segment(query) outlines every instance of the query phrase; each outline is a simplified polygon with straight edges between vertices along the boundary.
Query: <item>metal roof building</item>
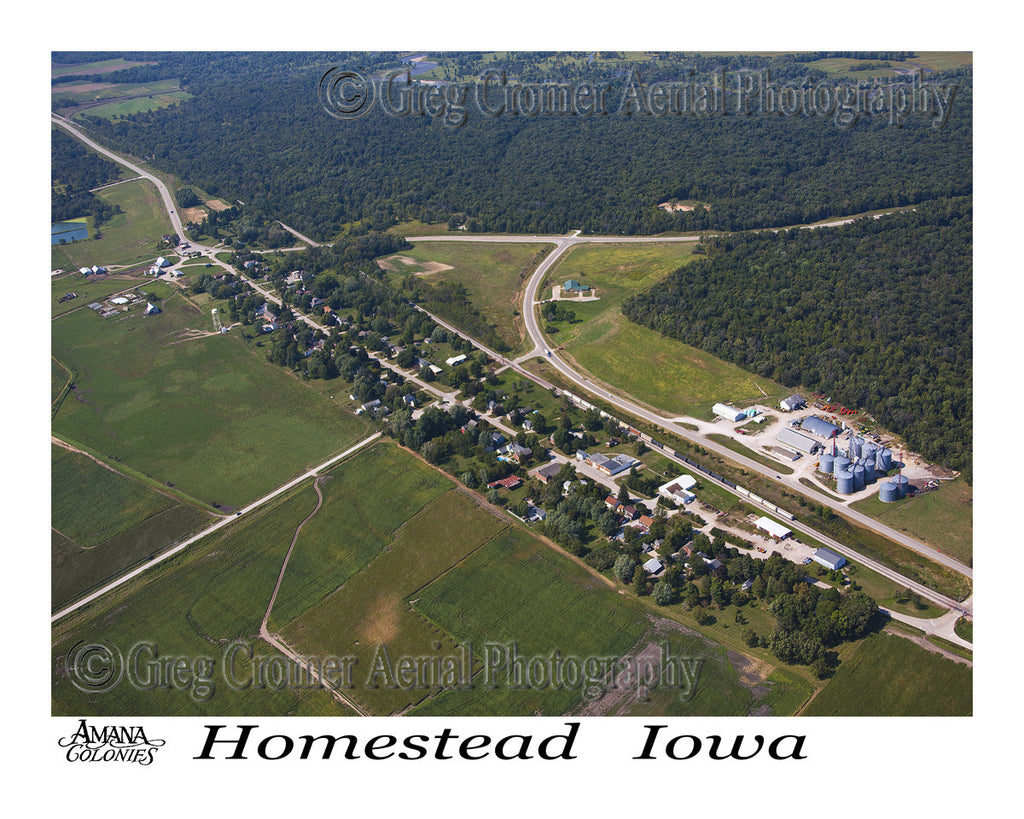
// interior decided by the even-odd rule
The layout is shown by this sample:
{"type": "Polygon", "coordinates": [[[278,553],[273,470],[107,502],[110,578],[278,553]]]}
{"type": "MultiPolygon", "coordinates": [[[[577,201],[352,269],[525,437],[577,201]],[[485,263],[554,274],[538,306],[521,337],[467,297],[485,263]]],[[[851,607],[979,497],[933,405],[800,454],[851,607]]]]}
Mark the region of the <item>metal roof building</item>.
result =
{"type": "Polygon", "coordinates": [[[780,401],[780,408],[787,411],[791,411],[803,407],[807,406],[806,400],[798,394],[795,394],[780,401]]]}
{"type": "Polygon", "coordinates": [[[801,422],[801,428],[824,438],[830,438],[840,432],[840,427],[816,416],[809,416],[801,422]]]}
{"type": "Polygon", "coordinates": [[[755,525],[760,529],[766,532],[774,538],[781,540],[784,539],[792,534],[791,530],[779,523],[763,515],[755,521],[755,525]]]}
{"type": "Polygon", "coordinates": [[[821,548],[813,553],[812,558],[814,561],[832,570],[837,570],[847,563],[845,558],[826,548],[821,548]]]}
{"type": "Polygon", "coordinates": [[[795,448],[801,451],[812,455],[821,445],[817,442],[810,438],[785,426],[777,435],[777,440],[781,443],[795,448]]]}
{"type": "Polygon", "coordinates": [[[715,414],[728,420],[735,422],[743,420],[747,417],[745,411],[737,409],[721,403],[717,403],[713,405],[712,409],[715,414]]]}

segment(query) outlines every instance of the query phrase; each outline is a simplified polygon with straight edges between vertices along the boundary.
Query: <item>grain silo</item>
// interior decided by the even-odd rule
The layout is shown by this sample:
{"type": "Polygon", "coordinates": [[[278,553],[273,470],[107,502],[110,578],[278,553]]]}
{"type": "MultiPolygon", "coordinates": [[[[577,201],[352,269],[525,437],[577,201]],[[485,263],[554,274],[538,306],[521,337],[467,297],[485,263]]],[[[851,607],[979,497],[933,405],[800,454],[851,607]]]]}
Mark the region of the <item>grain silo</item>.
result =
{"type": "Polygon", "coordinates": [[[864,469],[865,483],[868,484],[873,484],[876,480],[876,476],[875,463],[873,457],[865,457],[862,464],[864,469]]]}
{"type": "Polygon", "coordinates": [[[839,494],[848,495],[853,493],[854,479],[852,473],[846,470],[836,471],[836,489],[839,494]]]}
{"type": "Polygon", "coordinates": [[[835,459],[833,455],[829,453],[823,453],[820,457],[818,467],[819,471],[825,474],[832,474],[834,466],[835,459]]]}
{"type": "Polygon", "coordinates": [[[854,491],[859,491],[865,488],[865,470],[863,465],[857,462],[852,468],[853,487],[854,491]]]}
{"type": "Polygon", "coordinates": [[[879,483],[879,500],[886,503],[892,503],[899,499],[899,491],[897,485],[891,481],[887,480],[879,483]]]}
{"type": "Polygon", "coordinates": [[[857,460],[861,455],[861,442],[852,432],[848,444],[848,454],[851,460],[857,460]]]}
{"type": "Polygon", "coordinates": [[[897,486],[899,497],[902,498],[907,496],[909,489],[909,479],[903,475],[897,475],[891,479],[895,484],[897,486]]]}
{"type": "Polygon", "coordinates": [[[882,471],[889,471],[892,467],[892,450],[885,448],[881,450],[882,471]]]}
{"type": "Polygon", "coordinates": [[[844,455],[839,455],[835,457],[834,462],[833,471],[836,473],[847,470],[851,462],[849,458],[844,455]]]}

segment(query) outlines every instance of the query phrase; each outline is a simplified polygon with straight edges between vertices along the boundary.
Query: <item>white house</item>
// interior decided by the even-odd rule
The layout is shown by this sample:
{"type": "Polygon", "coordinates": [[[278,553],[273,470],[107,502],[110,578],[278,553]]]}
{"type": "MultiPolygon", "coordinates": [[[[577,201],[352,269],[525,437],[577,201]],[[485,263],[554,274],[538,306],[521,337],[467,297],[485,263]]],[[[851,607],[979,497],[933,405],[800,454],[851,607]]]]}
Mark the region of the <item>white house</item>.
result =
{"type": "Polygon", "coordinates": [[[446,364],[449,366],[455,366],[467,360],[467,354],[461,354],[456,356],[446,359],[446,364]]]}

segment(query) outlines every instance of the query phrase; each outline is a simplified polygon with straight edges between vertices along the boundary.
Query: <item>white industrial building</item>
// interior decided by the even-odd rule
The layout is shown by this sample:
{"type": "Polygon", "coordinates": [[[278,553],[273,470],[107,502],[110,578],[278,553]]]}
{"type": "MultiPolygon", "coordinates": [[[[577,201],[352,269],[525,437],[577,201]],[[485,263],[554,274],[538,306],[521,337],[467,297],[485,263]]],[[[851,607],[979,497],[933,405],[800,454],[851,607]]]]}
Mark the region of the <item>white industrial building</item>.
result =
{"type": "Polygon", "coordinates": [[[683,475],[678,478],[674,479],[659,487],[658,494],[677,503],[686,504],[691,502],[695,499],[695,495],[689,490],[695,487],[696,483],[696,479],[689,475],[683,475]]]}
{"type": "Polygon", "coordinates": [[[812,554],[812,559],[822,565],[831,570],[837,570],[847,563],[845,558],[826,548],[820,548],[812,554]]]}
{"type": "Polygon", "coordinates": [[[776,521],[763,515],[755,521],[755,526],[768,534],[777,540],[781,540],[790,536],[792,531],[776,521]]]}
{"type": "Polygon", "coordinates": [[[742,421],[747,417],[745,411],[720,403],[715,403],[712,408],[714,413],[718,416],[734,422],[742,421]]]}

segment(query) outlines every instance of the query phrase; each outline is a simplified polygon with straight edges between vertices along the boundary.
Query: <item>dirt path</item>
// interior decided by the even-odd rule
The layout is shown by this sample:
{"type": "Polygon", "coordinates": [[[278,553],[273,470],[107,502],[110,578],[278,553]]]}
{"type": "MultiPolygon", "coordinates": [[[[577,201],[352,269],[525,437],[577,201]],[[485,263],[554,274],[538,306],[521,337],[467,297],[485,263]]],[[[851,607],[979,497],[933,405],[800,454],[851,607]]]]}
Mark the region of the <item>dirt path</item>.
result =
{"type": "Polygon", "coordinates": [[[308,516],[300,522],[295,531],[289,548],[284,558],[280,572],[260,627],[260,638],[294,662],[301,668],[305,668],[320,687],[329,692],[336,699],[362,716],[368,716],[365,711],[320,677],[319,673],[312,668],[276,635],[270,632],[268,626],[269,618],[281,585],[291,556],[303,526],[317,514],[323,503],[323,496],[320,485],[325,479],[322,475],[314,479],[313,487],[317,496],[317,503],[308,516]]]}

